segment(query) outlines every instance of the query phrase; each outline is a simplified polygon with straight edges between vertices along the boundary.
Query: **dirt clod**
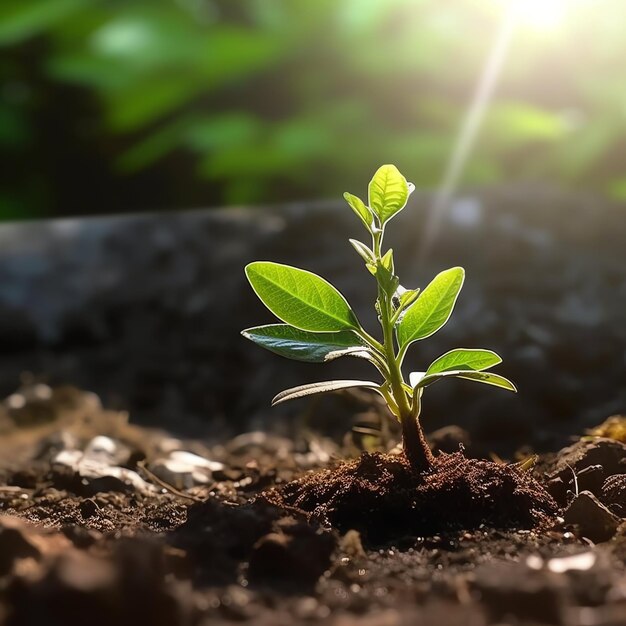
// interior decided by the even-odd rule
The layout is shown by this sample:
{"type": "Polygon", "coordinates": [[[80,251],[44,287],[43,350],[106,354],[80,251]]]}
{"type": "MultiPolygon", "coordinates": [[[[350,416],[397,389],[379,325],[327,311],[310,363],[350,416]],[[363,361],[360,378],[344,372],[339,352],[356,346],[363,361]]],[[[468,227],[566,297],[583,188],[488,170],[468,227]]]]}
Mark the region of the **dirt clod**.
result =
{"type": "Polygon", "coordinates": [[[309,518],[343,531],[358,529],[371,542],[386,541],[406,535],[423,536],[461,529],[476,529],[484,524],[496,528],[532,528],[551,520],[556,513],[557,507],[551,496],[529,475],[514,468],[485,461],[467,459],[460,453],[439,455],[431,472],[420,475],[415,474],[403,456],[364,453],[361,457],[332,469],[309,474],[282,487],[266,492],[259,497],[282,507],[292,507],[305,512],[309,518]]]}
{"type": "Polygon", "coordinates": [[[282,582],[286,584],[292,583],[299,588],[312,588],[331,562],[331,556],[336,544],[335,535],[316,529],[304,522],[288,517],[279,521],[275,532],[267,534],[256,543],[250,556],[248,574],[251,582],[267,580],[282,582]]]}
{"type": "Polygon", "coordinates": [[[626,444],[609,439],[601,438],[596,438],[592,440],[581,440],[570,446],[560,451],[554,466],[548,473],[549,478],[559,477],[568,484],[573,482],[574,474],[578,475],[582,471],[591,466],[602,466],[605,476],[621,473],[626,473],[626,444]]]}
{"type": "Polygon", "coordinates": [[[602,487],[602,502],[606,505],[616,514],[626,519],[626,474],[615,474],[607,478],[602,487]]]}
{"type": "Polygon", "coordinates": [[[559,625],[563,623],[563,615],[565,604],[565,580],[533,571],[521,564],[506,563],[479,568],[476,574],[477,580],[476,585],[485,603],[487,612],[494,623],[506,623],[512,614],[531,623],[559,625]]]}
{"type": "Polygon", "coordinates": [[[42,624],[53,626],[77,626],[87,621],[94,626],[106,626],[112,624],[127,626],[143,623],[159,626],[175,624],[186,625],[184,605],[176,598],[176,587],[167,584],[160,562],[160,548],[148,541],[131,540],[119,545],[110,558],[95,556],[84,551],[74,550],[65,551],[55,559],[42,577],[15,577],[6,593],[12,609],[8,622],[13,626],[26,626],[42,624]]]}
{"type": "Polygon", "coordinates": [[[590,492],[584,491],[577,495],[565,512],[564,517],[565,523],[577,526],[581,535],[596,543],[607,541],[613,537],[619,524],[619,519],[590,492]]]}

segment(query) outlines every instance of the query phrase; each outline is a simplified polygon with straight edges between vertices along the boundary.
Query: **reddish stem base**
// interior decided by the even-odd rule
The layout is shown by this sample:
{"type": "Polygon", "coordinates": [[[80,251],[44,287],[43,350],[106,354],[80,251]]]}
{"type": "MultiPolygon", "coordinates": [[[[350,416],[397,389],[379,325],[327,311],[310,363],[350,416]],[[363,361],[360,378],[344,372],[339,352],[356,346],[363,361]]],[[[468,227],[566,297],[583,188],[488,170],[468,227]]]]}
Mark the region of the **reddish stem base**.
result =
{"type": "Polygon", "coordinates": [[[417,419],[410,417],[402,420],[402,437],[404,453],[415,472],[420,473],[429,470],[432,466],[435,459],[426,440],[422,429],[417,419]]]}

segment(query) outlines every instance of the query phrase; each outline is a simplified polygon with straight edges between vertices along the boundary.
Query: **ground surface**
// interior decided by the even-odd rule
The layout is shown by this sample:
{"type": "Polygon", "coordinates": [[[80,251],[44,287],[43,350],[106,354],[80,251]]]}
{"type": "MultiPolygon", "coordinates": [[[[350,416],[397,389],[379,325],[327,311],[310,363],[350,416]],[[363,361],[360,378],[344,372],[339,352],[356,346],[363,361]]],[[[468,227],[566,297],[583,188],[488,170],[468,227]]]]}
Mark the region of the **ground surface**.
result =
{"type": "Polygon", "coordinates": [[[461,451],[451,454],[439,453],[429,471],[418,474],[413,471],[405,456],[363,452],[356,460],[343,463],[333,468],[311,473],[278,488],[264,492],[258,498],[283,507],[293,507],[306,513],[308,519],[342,531],[358,530],[368,544],[389,542],[405,535],[432,536],[455,530],[476,530],[484,526],[486,519],[492,528],[532,529],[551,525],[558,511],[557,505],[550,496],[529,473],[497,463],[466,458],[461,451]]]}
{"type": "Polygon", "coordinates": [[[124,416],[102,410],[94,395],[68,389],[56,394],[41,385],[32,391],[40,400],[26,401],[21,411],[48,409],[55,417],[47,426],[5,426],[4,469],[0,498],[0,612],[5,624],[38,625],[93,624],[192,626],[213,623],[420,625],[542,624],[616,626],[626,623],[626,525],[620,526],[626,507],[626,445],[603,437],[576,443],[557,454],[541,457],[533,476],[521,469],[462,459],[459,453],[439,456],[440,471],[463,479],[464,488],[445,497],[429,501],[427,495],[441,479],[412,480],[401,457],[370,454],[344,466],[337,459],[343,449],[328,439],[314,438],[299,443],[258,432],[243,435],[222,445],[207,447],[195,440],[176,441],[164,432],[127,425],[124,416]],[[320,495],[319,489],[330,482],[332,489],[349,495],[347,510],[320,495]],[[380,501],[366,500],[372,488],[393,495],[385,525],[380,501]],[[315,487],[316,503],[327,507],[313,515],[311,501],[296,501],[304,485],[315,487]],[[532,514],[511,497],[514,489],[501,486],[509,480],[525,493],[521,502],[543,507],[532,514]],[[541,484],[554,496],[566,521],[553,516],[554,501],[537,485],[541,484]],[[406,511],[413,483],[418,509],[406,511]],[[392,492],[395,479],[402,495],[392,492]],[[358,490],[364,496],[358,511],[358,490]]]}

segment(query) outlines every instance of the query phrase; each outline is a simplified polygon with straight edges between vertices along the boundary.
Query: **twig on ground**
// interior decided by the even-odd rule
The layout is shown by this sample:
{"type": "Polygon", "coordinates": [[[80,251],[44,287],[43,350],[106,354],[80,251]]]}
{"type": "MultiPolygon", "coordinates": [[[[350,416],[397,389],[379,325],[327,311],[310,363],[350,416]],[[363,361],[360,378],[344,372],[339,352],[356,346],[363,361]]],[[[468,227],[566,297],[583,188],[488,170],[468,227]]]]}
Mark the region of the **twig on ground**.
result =
{"type": "Polygon", "coordinates": [[[144,472],[148,477],[151,480],[167,491],[179,497],[197,502],[204,502],[205,499],[185,493],[177,489],[173,486],[160,478],[147,468],[144,461],[139,461],[137,464],[138,468],[144,472]]]}

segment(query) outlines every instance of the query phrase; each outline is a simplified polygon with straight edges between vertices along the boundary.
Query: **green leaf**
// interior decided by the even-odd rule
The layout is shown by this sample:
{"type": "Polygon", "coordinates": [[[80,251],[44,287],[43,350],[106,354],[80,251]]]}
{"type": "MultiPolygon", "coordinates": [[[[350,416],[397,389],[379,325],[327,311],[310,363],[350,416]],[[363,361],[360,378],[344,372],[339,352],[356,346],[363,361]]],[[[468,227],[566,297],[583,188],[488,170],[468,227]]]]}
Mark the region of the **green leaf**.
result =
{"type": "Polygon", "coordinates": [[[460,348],[449,351],[435,360],[427,369],[426,375],[433,374],[450,370],[468,370],[481,371],[494,366],[502,362],[502,359],[495,353],[489,350],[479,349],[464,349],[460,348]]]}
{"type": "Polygon", "coordinates": [[[497,374],[486,372],[469,372],[465,371],[458,374],[457,377],[503,388],[517,393],[517,389],[513,382],[504,377],[497,374]]]}
{"type": "Polygon", "coordinates": [[[404,177],[394,165],[387,164],[380,167],[374,175],[369,185],[369,205],[374,214],[378,217],[382,225],[403,209],[407,202],[410,191],[409,185],[404,177]]]}
{"type": "Polygon", "coordinates": [[[375,274],[377,281],[388,296],[393,296],[399,284],[399,278],[392,273],[383,263],[381,259],[381,263],[375,266],[376,269],[375,274]]]}
{"type": "Polygon", "coordinates": [[[364,353],[363,356],[370,357],[366,347],[355,333],[349,330],[330,333],[314,333],[301,330],[285,324],[274,324],[245,329],[241,334],[248,339],[261,346],[281,356],[295,360],[313,363],[320,363],[330,361],[345,355],[364,353]]]}
{"type": "Polygon", "coordinates": [[[313,383],[300,386],[285,390],[276,395],[271,402],[272,406],[288,400],[300,398],[312,395],[350,388],[361,387],[370,388],[379,392],[380,384],[371,381],[351,380],[337,380],[332,381],[313,383]]]}
{"type": "Polygon", "coordinates": [[[451,314],[464,280],[464,270],[460,267],[455,267],[444,271],[437,275],[429,285],[422,292],[417,299],[406,311],[398,324],[397,331],[399,345],[403,348],[412,342],[429,337],[445,325],[451,314]]]}
{"type": "Polygon", "coordinates": [[[353,239],[349,239],[349,241],[353,247],[362,259],[367,263],[371,264],[375,262],[375,258],[372,250],[367,246],[361,242],[357,240],[353,239]]]}
{"type": "Polygon", "coordinates": [[[393,273],[394,269],[393,250],[389,249],[380,260],[381,264],[390,272],[393,273]]]}
{"type": "Polygon", "coordinates": [[[344,193],[344,198],[352,209],[362,222],[368,231],[371,232],[373,219],[373,215],[369,208],[364,203],[361,199],[354,195],[347,192],[344,193]]]}
{"type": "Polygon", "coordinates": [[[421,372],[414,372],[410,374],[409,379],[412,386],[416,389],[424,388],[444,378],[452,377],[461,378],[500,387],[515,392],[518,390],[511,381],[499,375],[488,372],[483,372],[467,370],[452,370],[426,375],[421,372]]]}
{"type": "Polygon", "coordinates": [[[329,332],[360,328],[359,323],[349,305],[341,293],[327,281],[313,273],[286,265],[270,262],[261,261],[251,263],[245,267],[246,275],[254,291],[271,312],[284,322],[302,330],[317,332],[325,331],[329,332]]]}
{"type": "Polygon", "coordinates": [[[394,300],[394,305],[396,309],[404,310],[414,302],[417,298],[420,292],[420,289],[408,290],[400,285],[399,284],[393,296],[394,300]]]}

